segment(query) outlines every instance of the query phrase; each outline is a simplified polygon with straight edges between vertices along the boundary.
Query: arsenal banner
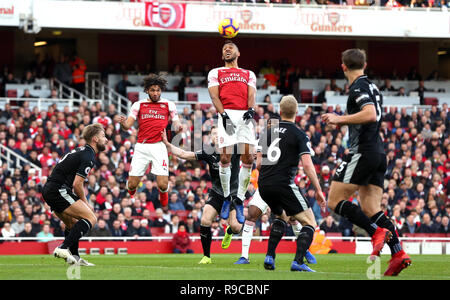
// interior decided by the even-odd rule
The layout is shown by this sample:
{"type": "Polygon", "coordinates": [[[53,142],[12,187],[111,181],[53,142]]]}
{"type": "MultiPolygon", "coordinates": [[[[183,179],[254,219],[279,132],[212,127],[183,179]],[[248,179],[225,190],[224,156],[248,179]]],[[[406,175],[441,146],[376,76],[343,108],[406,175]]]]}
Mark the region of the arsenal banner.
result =
{"type": "Polygon", "coordinates": [[[147,26],[164,28],[169,29],[181,29],[185,28],[185,20],[186,4],[170,3],[160,3],[157,1],[145,2],[145,25],[147,26]]]}

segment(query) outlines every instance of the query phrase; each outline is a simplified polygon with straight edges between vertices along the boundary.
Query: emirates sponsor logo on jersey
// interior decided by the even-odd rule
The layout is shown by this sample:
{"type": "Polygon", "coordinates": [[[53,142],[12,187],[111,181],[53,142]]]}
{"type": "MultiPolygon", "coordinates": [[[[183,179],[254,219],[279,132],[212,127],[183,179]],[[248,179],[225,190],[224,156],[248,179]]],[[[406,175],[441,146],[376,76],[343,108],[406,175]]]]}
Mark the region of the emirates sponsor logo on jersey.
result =
{"type": "Polygon", "coordinates": [[[141,115],[141,120],[150,119],[162,119],[162,120],[166,119],[166,116],[160,114],[158,111],[154,110],[149,110],[149,112],[141,115]]]}
{"type": "Polygon", "coordinates": [[[237,73],[229,73],[228,76],[220,78],[220,83],[222,84],[230,82],[242,82],[246,84],[247,84],[247,79],[242,77],[241,74],[237,73]]]}

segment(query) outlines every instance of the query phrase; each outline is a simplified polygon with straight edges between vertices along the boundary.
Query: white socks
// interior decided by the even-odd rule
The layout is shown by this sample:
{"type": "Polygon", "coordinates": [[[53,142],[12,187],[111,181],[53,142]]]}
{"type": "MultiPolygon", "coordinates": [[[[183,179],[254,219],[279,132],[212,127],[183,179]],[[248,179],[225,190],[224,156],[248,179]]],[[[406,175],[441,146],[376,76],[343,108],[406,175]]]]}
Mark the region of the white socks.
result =
{"type": "Polygon", "coordinates": [[[237,193],[237,197],[242,200],[245,200],[245,194],[247,191],[248,186],[250,182],[251,173],[252,169],[252,165],[243,164],[241,168],[240,167],[239,178],[239,184],[237,193]]]}
{"type": "Polygon", "coordinates": [[[225,198],[229,196],[230,194],[230,186],[231,170],[230,163],[224,165],[221,163],[219,163],[219,174],[222,187],[224,195],[225,198]]]}
{"type": "Polygon", "coordinates": [[[246,220],[243,227],[242,234],[242,254],[241,256],[247,259],[248,259],[249,255],[249,251],[250,245],[253,235],[253,231],[255,224],[254,222],[246,220]]]}

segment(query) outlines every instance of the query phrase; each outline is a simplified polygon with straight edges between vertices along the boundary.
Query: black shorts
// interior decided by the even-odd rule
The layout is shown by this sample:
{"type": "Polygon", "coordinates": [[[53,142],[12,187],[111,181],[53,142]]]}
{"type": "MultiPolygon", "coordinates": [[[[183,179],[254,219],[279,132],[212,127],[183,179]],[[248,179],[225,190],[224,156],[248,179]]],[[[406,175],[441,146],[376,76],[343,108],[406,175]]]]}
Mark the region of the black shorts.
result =
{"type": "Polygon", "coordinates": [[[364,153],[348,154],[337,168],[333,180],[339,182],[348,183],[365,186],[369,184],[375,185],[384,188],[384,177],[387,167],[386,155],[381,153],[371,153],[368,152],[364,153]]]}
{"type": "Polygon", "coordinates": [[[275,215],[281,215],[284,210],[288,216],[293,216],[301,212],[308,210],[310,206],[308,202],[296,184],[289,184],[279,185],[259,185],[259,192],[262,199],[267,203],[271,210],[275,215]]]}
{"type": "Polygon", "coordinates": [[[61,185],[50,182],[47,182],[43,188],[42,196],[45,202],[50,206],[51,210],[58,213],[62,213],[66,209],[78,200],[81,199],[76,195],[75,195],[69,187],[65,185],[61,185]]]}
{"type": "MultiPolygon", "coordinates": [[[[223,195],[218,194],[212,190],[210,190],[208,200],[205,204],[209,204],[210,205],[220,214],[224,200],[224,199],[223,195]]],[[[230,211],[234,209],[234,205],[231,202],[230,211]]]]}

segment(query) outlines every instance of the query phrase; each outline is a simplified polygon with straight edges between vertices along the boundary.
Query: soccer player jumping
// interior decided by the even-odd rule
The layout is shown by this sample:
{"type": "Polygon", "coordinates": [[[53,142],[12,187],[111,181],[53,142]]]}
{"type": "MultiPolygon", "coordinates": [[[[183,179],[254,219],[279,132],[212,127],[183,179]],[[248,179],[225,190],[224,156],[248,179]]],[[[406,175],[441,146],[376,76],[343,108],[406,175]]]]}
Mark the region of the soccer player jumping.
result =
{"type": "Polygon", "coordinates": [[[253,148],[256,144],[254,125],[252,121],[255,111],[254,107],[256,94],[256,75],[251,71],[239,68],[237,60],[240,55],[238,47],[232,42],[227,40],[222,48],[222,58],[225,62],[225,66],[211,70],[208,75],[208,87],[211,99],[218,113],[218,137],[219,148],[221,151],[219,169],[220,179],[225,199],[220,214],[221,218],[225,219],[229,219],[230,208],[232,201],[236,211],[236,217],[239,223],[243,224],[245,220],[243,209],[243,201],[249,184],[253,162],[253,148]],[[239,173],[239,184],[236,198],[231,199],[230,192],[230,186],[231,170],[230,166],[233,148],[237,143],[239,146],[239,152],[241,155],[242,166],[239,173]]]}
{"type": "Polygon", "coordinates": [[[349,140],[350,150],[349,154],[337,168],[329,191],[328,207],[338,214],[346,218],[353,223],[367,231],[372,238],[373,250],[371,257],[372,261],[379,256],[384,244],[388,243],[392,256],[388,268],[384,274],[386,276],[395,276],[411,264],[410,258],[402,249],[394,224],[386,217],[381,209],[381,202],[385,172],[387,167],[387,161],[382,142],[379,134],[382,114],[382,96],[375,84],[370,81],[364,73],[366,65],[366,56],[364,51],[359,49],[348,49],[342,53],[342,69],[350,84],[347,105],[348,115],[341,116],[331,113],[325,114],[321,117],[327,124],[340,125],[349,125],[349,140]],[[358,189],[361,202],[361,208],[347,200],[358,189]]]}
{"type": "Polygon", "coordinates": [[[128,191],[131,197],[133,197],[139,184],[151,162],[151,173],[156,175],[157,183],[160,194],[160,201],[162,206],[168,206],[168,185],[169,165],[167,149],[162,140],[161,133],[167,126],[170,119],[174,124],[174,128],[180,128],[178,115],[175,104],[168,100],[161,98],[162,91],[166,88],[167,82],[163,77],[153,74],[144,78],[144,91],[148,94],[148,98],[137,101],[132,106],[128,118],[121,115],[119,121],[124,129],[127,130],[138,120],[138,135],[134,155],[132,159],[127,186],[128,191]]]}

